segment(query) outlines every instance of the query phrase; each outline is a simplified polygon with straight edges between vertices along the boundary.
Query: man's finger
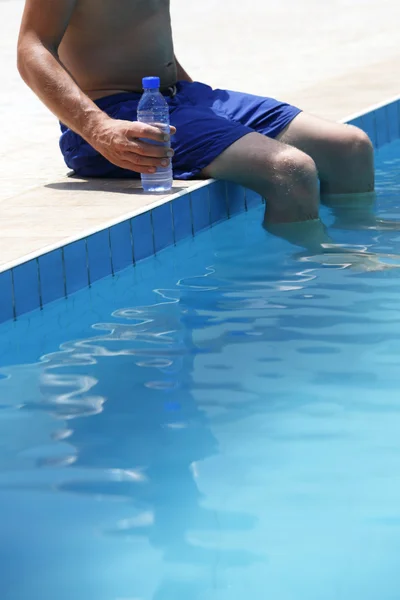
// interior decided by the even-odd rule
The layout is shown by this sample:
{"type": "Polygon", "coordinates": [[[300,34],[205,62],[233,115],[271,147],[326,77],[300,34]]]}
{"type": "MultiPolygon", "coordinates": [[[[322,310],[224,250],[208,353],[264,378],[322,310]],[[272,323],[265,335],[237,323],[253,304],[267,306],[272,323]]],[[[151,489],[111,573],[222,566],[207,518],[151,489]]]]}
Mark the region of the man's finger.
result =
{"type": "Polygon", "coordinates": [[[123,160],[127,161],[137,166],[152,167],[158,168],[159,167],[167,167],[170,163],[170,159],[165,157],[159,158],[153,158],[145,156],[142,156],[132,152],[128,152],[123,156],[123,160]]]}
{"type": "Polygon", "coordinates": [[[170,134],[164,131],[158,127],[142,123],[137,122],[132,124],[131,128],[128,131],[128,135],[132,135],[132,137],[137,138],[147,139],[161,143],[166,143],[170,141],[170,134]]]}
{"type": "Polygon", "coordinates": [[[156,124],[152,125],[136,122],[134,122],[127,134],[135,138],[141,138],[153,140],[160,143],[166,143],[170,141],[170,137],[176,133],[176,128],[172,126],[168,127],[161,124],[159,125],[156,124]],[[166,131],[167,128],[170,131],[166,131]]]}
{"type": "Polygon", "coordinates": [[[163,158],[167,157],[171,158],[174,154],[174,152],[171,148],[164,146],[158,146],[153,144],[149,144],[142,141],[136,140],[130,143],[129,151],[139,154],[143,156],[157,158],[163,158]]]}
{"type": "Polygon", "coordinates": [[[124,160],[119,160],[117,166],[118,166],[125,169],[139,173],[146,174],[151,174],[156,172],[156,168],[155,167],[151,167],[138,165],[133,164],[132,161],[124,160]]]}

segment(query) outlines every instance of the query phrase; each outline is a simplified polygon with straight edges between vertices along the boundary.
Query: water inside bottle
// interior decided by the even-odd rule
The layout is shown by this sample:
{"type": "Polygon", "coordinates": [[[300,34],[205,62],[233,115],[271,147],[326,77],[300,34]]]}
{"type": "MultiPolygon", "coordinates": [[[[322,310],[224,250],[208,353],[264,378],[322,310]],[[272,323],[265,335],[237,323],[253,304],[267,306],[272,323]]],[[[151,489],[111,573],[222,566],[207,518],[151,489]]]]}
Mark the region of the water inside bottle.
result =
{"type": "MultiPolygon", "coordinates": [[[[158,193],[167,192],[171,190],[173,183],[173,179],[172,166],[170,165],[167,167],[158,167],[156,173],[150,174],[141,174],[142,186],[145,192],[158,193]]],[[[162,122],[162,118],[166,116],[162,112],[158,113],[155,111],[150,112],[142,111],[138,115],[138,120],[147,124],[149,124],[160,129],[163,133],[170,134],[170,125],[162,122]]],[[[170,142],[159,142],[147,139],[143,139],[141,141],[154,145],[170,148],[170,142]]]]}

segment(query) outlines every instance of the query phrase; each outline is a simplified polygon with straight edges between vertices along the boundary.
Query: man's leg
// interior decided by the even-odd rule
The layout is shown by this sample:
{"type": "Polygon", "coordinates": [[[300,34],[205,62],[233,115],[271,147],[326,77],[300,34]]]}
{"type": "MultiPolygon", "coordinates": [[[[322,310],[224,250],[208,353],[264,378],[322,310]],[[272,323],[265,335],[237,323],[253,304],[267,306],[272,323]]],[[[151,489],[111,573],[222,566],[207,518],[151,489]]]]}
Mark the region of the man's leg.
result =
{"type": "Polygon", "coordinates": [[[277,138],[282,142],[295,147],[312,157],[316,164],[321,184],[321,198],[344,194],[363,194],[373,192],[374,188],[374,166],[373,147],[367,135],[358,128],[348,125],[331,122],[301,112],[277,138]]]}
{"type": "Polygon", "coordinates": [[[327,121],[301,112],[278,137],[280,141],[293,146],[310,155],[316,163],[321,183],[321,198],[323,202],[331,207],[336,218],[335,227],[355,229],[365,228],[380,230],[400,230],[400,224],[396,221],[377,218],[374,212],[375,197],[374,188],[374,166],[373,147],[367,135],[356,127],[327,121]]]}
{"type": "Polygon", "coordinates": [[[266,221],[271,224],[313,220],[318,218],[319,204],[318,177],[316,165],[310,156],[295,148],[257,133],[249,133],[230,146],[203,170],[202,174],[207,177],[232,181],[255,190],[267,199],[266,212],[266,221]]]}
{"type": "Polygon", "coordinates": [[[203,176],[232,181],[256,191],[266,198],[266,207],[264,225],[268,231],[312,252],[322,252],[331,242],[319,218],[319,196],[317,168],[314,162],[308,155],[297,149],[257,133],[251,133],[236,141],[202,171],[203,176]]]}

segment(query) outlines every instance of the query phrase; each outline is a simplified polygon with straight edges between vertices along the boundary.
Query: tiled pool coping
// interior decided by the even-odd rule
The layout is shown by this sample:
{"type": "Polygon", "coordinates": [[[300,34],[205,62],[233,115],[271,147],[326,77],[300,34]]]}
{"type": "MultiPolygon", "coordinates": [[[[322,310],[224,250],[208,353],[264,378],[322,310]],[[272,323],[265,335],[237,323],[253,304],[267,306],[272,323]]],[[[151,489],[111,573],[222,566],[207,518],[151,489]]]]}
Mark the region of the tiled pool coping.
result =
{"type": "MultiPolygon", "coordinates": [[[[5,265],[0,268],[0,323],[17,317],[77,291],[106,276],[111,275],[188,237],[196,235],[200,231],[263,202],[261,196],[238,185],[220,181],[209,180],[194,185],[176,194],[164,197],[121,221],[111,222],[100,230],[90,230],[60,246],[45,249],[37,254],[28,256],[15,263],[5,265]]],[[[342,121],[358,126],[369,135],[376,149],[400,137],[400,96],[380,105],[372,107],[364,113],[352,116],[342,121]]]]}

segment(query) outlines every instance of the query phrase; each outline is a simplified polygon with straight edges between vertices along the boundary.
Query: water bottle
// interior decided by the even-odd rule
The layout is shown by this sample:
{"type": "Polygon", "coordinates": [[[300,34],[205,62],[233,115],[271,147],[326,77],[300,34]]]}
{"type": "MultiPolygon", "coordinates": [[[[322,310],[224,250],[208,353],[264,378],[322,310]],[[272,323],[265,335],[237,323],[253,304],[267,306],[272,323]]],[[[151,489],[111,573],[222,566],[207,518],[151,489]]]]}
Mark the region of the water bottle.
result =
{"type": "MultiPolygon", "coordinates": [[[[160,92],[160,77],[144,77],[143,82],[144,92],[138,105],[137,116],[138,121],[144,123],[159,127],[165,133],[170,133],[169,108],[164,96],[160,92]]],[[[159,167],[155,173],[151,174],[141,174],[142,188],[147,192],[166,192],[171,190],[173,183],[173,179],[172,164],[167,167],[159,167]]],[[[156,142],[152,140],[143,140],[148,143],[170,147],[170,142],[162,143],[156,142]]]]}

